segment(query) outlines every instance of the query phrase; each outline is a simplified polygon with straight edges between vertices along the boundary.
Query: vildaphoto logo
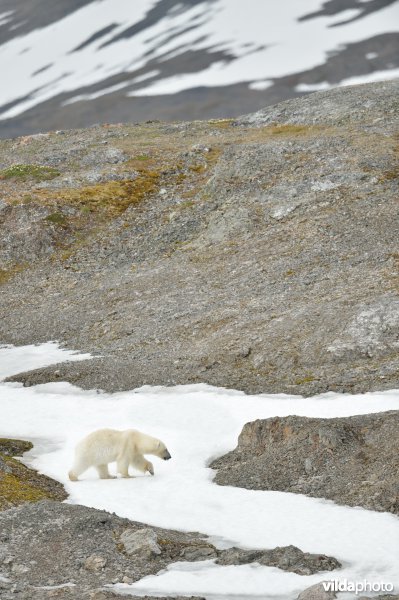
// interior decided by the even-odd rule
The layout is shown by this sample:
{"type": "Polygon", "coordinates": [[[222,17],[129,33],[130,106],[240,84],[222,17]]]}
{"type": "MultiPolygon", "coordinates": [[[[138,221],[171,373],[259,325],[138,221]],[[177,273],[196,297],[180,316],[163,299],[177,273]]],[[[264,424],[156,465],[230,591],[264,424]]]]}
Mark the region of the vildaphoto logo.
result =
{"type": "Polygon", "coordinates": [[[353,581],[346,579],[339,580],[337,579],[321,582],[325,591],[342,592],[354,592],[356,595],[365,592],[394,592],[394,585],[390,582],[374,581],[372,582],[367,580],[359,581],[353,581]]]}

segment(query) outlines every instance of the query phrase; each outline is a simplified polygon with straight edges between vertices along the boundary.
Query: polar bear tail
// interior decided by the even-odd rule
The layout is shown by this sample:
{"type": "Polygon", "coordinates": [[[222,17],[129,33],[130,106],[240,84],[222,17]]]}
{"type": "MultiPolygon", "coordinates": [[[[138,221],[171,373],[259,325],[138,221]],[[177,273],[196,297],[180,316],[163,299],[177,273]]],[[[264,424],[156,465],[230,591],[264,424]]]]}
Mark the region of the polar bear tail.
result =
{"type": "Polygon", "coordinates": [[[74,473],[71,469],[68,474],[70,480],[73,481],[77,481],[78,479],[78,478],[75,473],[74,473]]]}

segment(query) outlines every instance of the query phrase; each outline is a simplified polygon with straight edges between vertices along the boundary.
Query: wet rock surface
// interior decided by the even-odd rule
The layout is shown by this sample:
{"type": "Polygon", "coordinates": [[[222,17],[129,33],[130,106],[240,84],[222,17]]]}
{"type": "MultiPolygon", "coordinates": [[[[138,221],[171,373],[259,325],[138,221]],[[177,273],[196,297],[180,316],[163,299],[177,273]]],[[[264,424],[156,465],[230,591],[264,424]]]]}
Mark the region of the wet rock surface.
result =
{"type": "Polygon", "coordinates": [[[237,449],[214,461],[210,467],[218,469],[215,480],[218,484],[242,487],[249,489],[276,490],[327,498],[339,503],[399,514],[399,495],[398,474],[399,470],[398,443],[399,411],[342,418],[321,419],[293,416],[254,421],[245,425],[239,437],[237,449]]]}

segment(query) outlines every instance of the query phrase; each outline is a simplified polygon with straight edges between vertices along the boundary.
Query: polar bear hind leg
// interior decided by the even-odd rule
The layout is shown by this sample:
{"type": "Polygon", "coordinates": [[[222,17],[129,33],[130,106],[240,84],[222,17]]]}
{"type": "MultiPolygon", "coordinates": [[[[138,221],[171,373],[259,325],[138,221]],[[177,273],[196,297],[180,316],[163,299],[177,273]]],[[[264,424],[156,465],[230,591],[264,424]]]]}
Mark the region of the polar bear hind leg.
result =
{"type": "Polygon", "coordinates": [[[69,472],[68,475],[70,480],[73,481],[77,481],[79,476],[88,469],[91,465],[92,464],[89,464],[85,461],[80,460],[75,460],[74,464],[72,468],[69,472]]]}
{"type": "Polygon", "coordinates": [[[112,479],[116,477],[112,475],[111,476],[108,470],[108,464],[103,464],[99,465],[96,465],[96,469],[99,475],[100,479],[112,479]]]}
{"type": "Polygon", "coordinates": [[[68,474],[70,481],[78,481],[78,477],[76,475],[73,470],[70,470],[68,474]]]}
{"type": "Polygon", "coordinates": [[[118,457],[117,462],[117,472],[121,474],[122,477],[127,478],[131,477],[128,472],[129,466],[129,462],[126,457],[122,455],[118,457]]]}

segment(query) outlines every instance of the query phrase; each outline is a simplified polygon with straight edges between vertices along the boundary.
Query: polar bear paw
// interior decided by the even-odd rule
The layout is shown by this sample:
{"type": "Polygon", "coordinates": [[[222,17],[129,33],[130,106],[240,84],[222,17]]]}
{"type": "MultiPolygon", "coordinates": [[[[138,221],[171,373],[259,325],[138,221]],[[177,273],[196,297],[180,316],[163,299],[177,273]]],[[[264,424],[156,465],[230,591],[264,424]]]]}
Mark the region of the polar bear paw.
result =
{"type": "Polygon", "coordinates": [[[153,465],[150,461],[146,461],[145,470],[145,472],[149,472],[153,477],[154,474],[154,469],[153,465]]]}

